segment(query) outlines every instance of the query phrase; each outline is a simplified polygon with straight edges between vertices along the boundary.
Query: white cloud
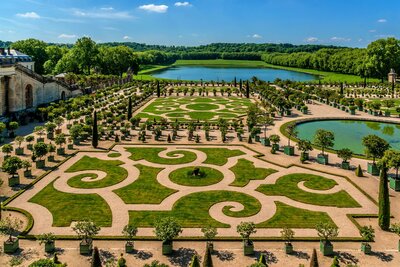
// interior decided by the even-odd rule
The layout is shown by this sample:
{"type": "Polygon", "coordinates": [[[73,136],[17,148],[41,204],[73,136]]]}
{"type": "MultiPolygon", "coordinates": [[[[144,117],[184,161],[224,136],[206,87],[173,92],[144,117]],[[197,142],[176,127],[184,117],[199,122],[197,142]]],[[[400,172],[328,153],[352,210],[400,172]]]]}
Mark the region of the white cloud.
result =
{"type": "Polygon", "coordinates": [[[138,8],[149,12],[160,13],[166,13],[168,9],[168,6],[166,5],[159,5],[150,4],[146,5],[138,6],[140,7],[138,8]]]}
{"type": "Polygon", "coordinates": [[[176,2],[174,5],[177,7],[188,7],[192,6],[192,4],[186,1],[184,2],[176,2]]]}
{"type": "Polygon", "coordinates": [[[115,9],[112,7],[102,7],[104,8],[100,8],[100,10],[107,11],[112,11],[115,9]]]}
{"type": "Polygon", "coordinates": [[[317,42],[320,40],[316,37],[309,37],[304,41],[311,43],[317,42]]]}
{"type": "Polygon", "coordinates": [[[126,35],[126,36],[123,37],[124,40],[131,40],[132,38],[131,37],[126,35]]]}
{"type": "Polygon", "coordinates": [[[63,39],[72,39],[77,38],[77,35],[71,34],[72,35],[68,34],[61,34],[57,37],[63,39]]]}
{"type": "Polygon", "coordinates": [[[380,19],[376,22],[381,23],[386,23],[387,21],[387,20],[383,18],[381,19],[380,19]]]}
{"type": "Polygon", "coordinates": [[[252,38],[259,39],[263,38],[262,37],[262,36],[258,34],[254,34],[253,33],[252,38]]]}
{"type": "Polygon", "coordinates": [[[352,40],[349,38],[337,37],[333,37],[329,39],[332,41],[337,42],[348,42],[352,40]]]}
{"type": "Polygon", "coordinates": [[[32,19],[40,19],[40,16],[35,12],[28,12],[24,13],[19,13],[15,15],[18,17],[32,19]]]}
{"type": "Polygon", "coordinates": [[[72,9],[72,15],[84,18],[84,17],[88,18],[107,19],[128,19],[135,18],[128,12],[122,12],[116,11],[112,8],[102,8],[100,9],[86,10],[76,9],[72,9]]]}

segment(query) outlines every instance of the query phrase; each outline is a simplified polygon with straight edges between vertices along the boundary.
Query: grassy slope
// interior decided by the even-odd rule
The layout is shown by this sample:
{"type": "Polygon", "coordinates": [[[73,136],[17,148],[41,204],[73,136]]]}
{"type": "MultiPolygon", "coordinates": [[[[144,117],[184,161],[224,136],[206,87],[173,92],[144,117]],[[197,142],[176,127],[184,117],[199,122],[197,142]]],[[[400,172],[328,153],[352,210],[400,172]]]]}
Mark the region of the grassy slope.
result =
{"type": "Polygon", "coordinates": [[[54,182],[52,182],[32,198],[28,201],[30,202],[38,204],[48,209],[51,213],[53,217],[53,227],[68,227],[74,221],[78,221],[86,219],[90,219],[99,226],[104,227],[111,227],[112,217],[111,211],[107,203],[97,194],[72,194],[58,191],[53,187],[54,182]]]}
{"type": "MultiPolygon", "coordinates": [[[[259,67],[280,69],[287,70],[296,71],[310,74],[322,76],[322,81],[333,82],[361,82],[364,80],[358,76],[329,72],[320,71],[316,70],[280,66],[269,64],[262,61],[235,60],[223,60],[219,59],[217,60],[179,60],[175,62],[172,66],[220,66],[243,67],[248,67],[259,68],[259,67]]],[[[165,66],[159,66],[147,70],[142,73],[144,74],[148,74],[147,76],[151,77],[150,73],[167,67],[165,66]]],[[[379,82],[379,79],[369,79],[370,82],[374,81],[379,82]]]]}

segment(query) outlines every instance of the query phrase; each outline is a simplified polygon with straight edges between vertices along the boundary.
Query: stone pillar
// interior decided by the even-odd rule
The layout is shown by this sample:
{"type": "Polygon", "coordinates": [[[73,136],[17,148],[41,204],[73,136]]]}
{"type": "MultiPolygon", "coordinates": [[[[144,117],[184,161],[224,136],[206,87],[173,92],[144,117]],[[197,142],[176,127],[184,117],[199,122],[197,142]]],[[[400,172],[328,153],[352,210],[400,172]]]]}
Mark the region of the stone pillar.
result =
{"type": "Polygon", "coordinates": [[[394,69],[391,69],[390,73],[388,75],[388,82],[391,83],[396,83],[397,74],[395,73],[394,69]]]}

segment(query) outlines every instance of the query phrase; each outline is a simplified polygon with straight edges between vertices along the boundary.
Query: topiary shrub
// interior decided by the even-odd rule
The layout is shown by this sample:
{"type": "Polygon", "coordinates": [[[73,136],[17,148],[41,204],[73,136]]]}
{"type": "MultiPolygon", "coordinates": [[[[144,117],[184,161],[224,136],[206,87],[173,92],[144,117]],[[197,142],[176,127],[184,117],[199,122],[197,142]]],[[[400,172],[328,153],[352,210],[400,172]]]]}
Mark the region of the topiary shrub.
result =
{"type": "Polygon", "coordinates": [[[356,168],[355,175],[358,177],[363,177],[363,173],[362,169],[360,165],[358,165],[357,170],[356,168]]]}

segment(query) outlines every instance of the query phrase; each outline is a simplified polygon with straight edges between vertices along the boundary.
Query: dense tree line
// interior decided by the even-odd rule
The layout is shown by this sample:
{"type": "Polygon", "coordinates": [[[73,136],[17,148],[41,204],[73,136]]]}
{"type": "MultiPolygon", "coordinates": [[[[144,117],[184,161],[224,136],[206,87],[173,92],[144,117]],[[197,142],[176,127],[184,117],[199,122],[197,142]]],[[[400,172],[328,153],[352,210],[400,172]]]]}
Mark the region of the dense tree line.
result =
{"type": "Polygon", "coordinates": [[[265,62],[276,65],[302,68],[358,75],[364,77],[374,77],[384,80],[392,67],[399,73],[400,71],[400,41],[394,38],[388,38],[386,39],[380,39],[369,44],[366,49],[353,48],[331,49],[327,48],[321,49],[315,52],[281,53],[274,53],[264,54],[262,58],[265,62]]]}

